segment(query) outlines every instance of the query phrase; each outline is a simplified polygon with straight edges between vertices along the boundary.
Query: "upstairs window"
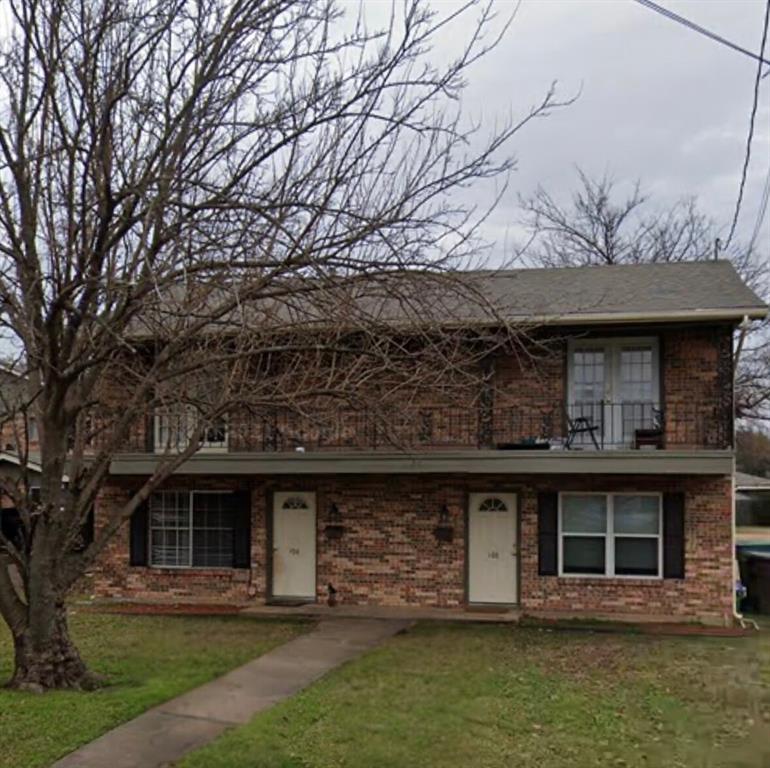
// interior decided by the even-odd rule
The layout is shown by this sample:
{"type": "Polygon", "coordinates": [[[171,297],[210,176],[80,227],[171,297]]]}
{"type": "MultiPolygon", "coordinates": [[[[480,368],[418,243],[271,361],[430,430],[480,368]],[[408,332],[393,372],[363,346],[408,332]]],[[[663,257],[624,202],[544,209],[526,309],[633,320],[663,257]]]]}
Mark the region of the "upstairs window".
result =
{"type": "MultiPolygon", "coordinates": [[[[157,409],[154,418],[154,448],[157,453],[181,451],[186,448],[195,432],[198,421],[198,415],[194,408],[181,406],[173,408],[157,409]]],[[[222,416],[206,427],[201,441],[200,450],[208,452],[226,451],[228,443],[228,430],[226,417],[222,416]]]]}

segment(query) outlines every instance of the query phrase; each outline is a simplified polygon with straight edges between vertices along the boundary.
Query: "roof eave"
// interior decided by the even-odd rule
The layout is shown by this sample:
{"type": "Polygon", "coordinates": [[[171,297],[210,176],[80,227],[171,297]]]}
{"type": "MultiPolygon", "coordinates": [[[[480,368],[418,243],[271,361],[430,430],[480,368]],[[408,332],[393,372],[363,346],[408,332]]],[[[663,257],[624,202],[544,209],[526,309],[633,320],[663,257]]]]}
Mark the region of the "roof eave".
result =
{"type": "MultiPolygon", "coordinates": [[[[431,327],[452,329],[473,328],[487,328],[507,324],[533,327],[553,326],[648,324],[695,322],[729,322],[737,324],[747,318],[751,320],[761,320],[766,318],[770,312],[767,306],[746,307],[725,309],[684,310],[659,312],[624,312],[566,313],[550,315],[507,315],[501,311],[499,317],[457,319],[446,322],[437,321],[420,326],[423,330],[431,327]]],[[[381,320],[382,324],[396,330],[408,330],[417,328],[417,325],[396,320],[381,320]]],[[[134,341],[153,341],[153,336],[146,334],[131,334],[134,341]]],[[[329,327],[321,323],[316,323],[303,330],[323,330],[329,327]]],[[[279,333],[282,327],[276,324],[274,330],[279,333]]],[[[339,324],[335,323],[334,327],[339,329],[339,324]]],[[[221,332],[222,328],[217,328],[216,332],[221,332]]]]}
{"type": "Polygon", "coordinates": [[[713,310],[687,310],[658,312],[586,313],[565,314],[547,317],[532,318],[532,322],[539,325],[580,325],[587,324],[604,325],[634,323],[687,322],[740,322],[746,318],[750,320],[761,320],[768,317],[769,310],[767,306],[759,307],[750,307],[713,310]]]}

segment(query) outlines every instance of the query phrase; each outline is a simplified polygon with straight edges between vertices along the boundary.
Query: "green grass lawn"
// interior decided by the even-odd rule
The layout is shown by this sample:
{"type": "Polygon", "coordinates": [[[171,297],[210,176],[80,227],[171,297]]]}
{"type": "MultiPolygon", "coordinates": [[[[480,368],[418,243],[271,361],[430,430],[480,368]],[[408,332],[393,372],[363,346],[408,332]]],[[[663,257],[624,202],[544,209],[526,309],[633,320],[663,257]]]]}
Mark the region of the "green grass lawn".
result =
{"type": "Polygon", "coordinates": [[[671,638],[581,631],[556,631],[485,625],[432,625],[421,625],[333,673],[299,695],[256,717],[249,725],[229,732],[182,762],[183,768],[360,768],[516,767],[559,768],[680,766],[684,768],[770,766],[770,632],[749,638],[671,638]]]}
{"type": "MultiPolygon", "coordinates": [[[[0,768],[32,768],[44,766],[116,725],[163,701],[210,680],[306,630],[308,626],[295,622],[264,621],[242,617],[124,616],[75,612],[71,619],[72,633],[84,657],[94,670],[108,676],[111,685],[93,693],[55,692],[42,695],[24,694],[0,689],[0,768]]],[[[12,644],[7,628],[0,621],[0,682],[8,680],[12,669],[12,644]]]]}

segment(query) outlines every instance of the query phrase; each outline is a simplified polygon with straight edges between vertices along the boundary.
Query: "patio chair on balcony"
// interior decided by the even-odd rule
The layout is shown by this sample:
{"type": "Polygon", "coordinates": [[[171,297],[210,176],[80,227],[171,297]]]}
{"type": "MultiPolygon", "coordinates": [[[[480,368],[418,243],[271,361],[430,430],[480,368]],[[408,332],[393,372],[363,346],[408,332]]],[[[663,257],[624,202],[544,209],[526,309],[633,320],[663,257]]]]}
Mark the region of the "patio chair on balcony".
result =
{"type": "Polygon", "coordinates": [[[564,445],[565,449],[572,449],[575,439],[580,435],[589,435],[594,447],[599,451],[600,447],[596,434],[600,428],[599,424],[595,424],[591,418],[587,416],[581,416],[571,417],[567,415],[568,429],[567,438],[564,445]]]}

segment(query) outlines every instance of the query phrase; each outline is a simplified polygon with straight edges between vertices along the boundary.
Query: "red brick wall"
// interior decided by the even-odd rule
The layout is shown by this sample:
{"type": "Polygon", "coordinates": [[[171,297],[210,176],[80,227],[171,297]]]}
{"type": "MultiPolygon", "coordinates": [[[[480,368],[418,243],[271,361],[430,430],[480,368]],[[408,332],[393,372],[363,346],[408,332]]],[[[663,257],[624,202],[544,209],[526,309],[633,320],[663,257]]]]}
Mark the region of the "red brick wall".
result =
{"type": "MultiPolygon", "coordinates": [[[[264,600],[267,593],[267,510],[270,490],[313,490],[316,494],[318,535],[317,542],[317,582],[319,599],[325,599],[329,582],[339,590],[339,600],[355,604],[459,606],[464,597],[464,491],[462,486],[451,487],[446,481],[407,477],[398,479],[399,494],[393,494],[394,479],[386,476],[361,480],[335,480],[311,477],[290,482],[255,482],[252,491],[252,569],[170,569],[129,566],[129,526],[124,526],[109,546],[95,572],[93,583],[98,596],[146,599],[199,599],[241,601],[256,597],[264,600]],[[455,542],[438,544],[433,535],[440,506],[447,502],[455,530],[455,542]],[[327,540],[324,533],[332,500],[342,514],[345,535],[339,540],[327,540]]],[[[126,499],[128,492],[115,485],[103,491],[97,504],[97,527],[100,511],[126,499]]],[[[183,479],[174,480],[178,487],[214,489],[228,486],[227,481],[207,484],[197,479],[187,482],[183,479]]]]}
{"type": "MultiPolygon", "coordinates": [[[[563,337],[550,333],[542,336],[542,344],[523,346],[508,354],[498,354],[492,362],[487,401],[480,383],[477,391],[441,393],[434,388],[418,393],[402,392],[390,412],[380,408],[369,414],[353,409],[334,410],[326,424],[291,413],[255,415],[231,412],[229,443],[232,451],[291,450],[300,443],[314,450],[392,449],[396,445],[424,451],[442,448],[477,447],[480,438],[488,446],[531,438],[566,438],[564,408],[566,401],[567,335],[586,337],[580,329],[571,329],[563,337]]],[[[661,394],[666,415],[666,441],[670,448],[723,447],[731,432],[731,355],[732,333],[729,326],[686,326],[661,330],[640,331],[645,335],[657,335],[660,340],[661,394]]],[[[144,451],[147,445],[145,430],[149,422],[143,417],[137,420],[125,450],[144,451]]],[[[635,330],[613,329],[593,332],[592,338],[631,335],[635,330]]],[[[115,402],[121,402],[116,384],[105,388],[115,402]]]]}
{"type": "MultiPolygon", "coordinates": [[[[264,594],[265,586],[264,578],[265,528],[263,519],[258,516],[259,510],[254,509],[252,524],[252,569],[205,568],[171,569],[166,568],[134,567],[129,565],[129,525],[124,525],[109,543],[88,582],[96,594],[102,597],[114,598],[221,601],[231,603],[244,601],[256,594],[264,594]]],[[[95,526],[97,531],[104,522],[107,511],[127,501],[131,487],[131,482],[122,481],[107,487],[100,493],[96,503],[95,526]]],[[[181,487],[195,489],[226,490],[240,488],[238,481],[224,480],[174,479],[163,488],[181,487]]]]}
{"type": "MultiPolygon", "coordinates": [[[[728,445],[732,432],[732,331],[730,326],[690,326],[650,332],[660,339],[661,398],[665,413],[665,438],[667,447],[674,449],[723,448],[728,445]]],[[[543,354],[535,361],[525,355],[500,357],[495,361],[494,382],[494,443],[513,442],[530,437],[565,437],[562,408],[566,402],[567,340],[552,339],[549,343],[550,354],[543,354]]],[[[605,333],[595,332],[591,338],[628,335],[623,330],[605,333]]]]}
{"type": "Polygon", "coordinates": [[[563,436],[563,407],[566,401],[566,340],[555,340],[550,342],[548,352],[542,351],[538,357],[531,358],[524,354],[499,357],[495,362],[494,379],[494,418],[493,443],[515,442],[531,438],[563,436]]]}
{"type": "Polygon", "coordinates": [[[677,448],[698,447],[724,447],[732,435],[732,329],[726,326],[710,327],[692,327],[667,331],[662,337],[661,363],[663,396],[666,412],[666,443],[677,448]]]}
{"type": "MultiPolygon", "coordinates": [[[[264,600],[267,594],[267,508],[270,490],[314,490],[317,495],[317,582],[319,599],[325,599],[327,583],[335,585],[341,603],[456,607],[465,601],[465,512],[467,493],[477,491],[517,491],[520,499],[520,603],[526,612],[614,613],[675,616],[684,619],[724,620],[732,611],[731,488],[730,478],[714,477],[659,478],[602,476],[481,476],[464,478],[453,476],[366,476],[362,477],[308,477],[289,480],[254,480],[252,488],[252,570],[129,568],[127,526],[112,543],[95,574],[95,590],[101,596],[146,599],[197,599],[233,602],[264,600]],[[536,492],[543,490],[588,490],[607,491],[683,491],[686,495],[686,579],[664,580],[538,577],[536,492]],[[324,533],[332,501],[338,506],[346,532],[341,539],[328,541],[324,533]],[[438,543],[433,534],[441,507],[447,504],[455,541],[438,543]]],[[[119,486],[104,491],[97,509],[104,509],[126,497],[119,486]]],[[[180,478],[174,482],[182,487],[236,487],[235,481],[211,484],[180,478]]]]}
{"type": "Polygon", "coordinates": [[[538,577],[536,493],[522,493],[521,514],[521,604],[526,611],[562,611],[580,613],[640,613],[665,617],[721,619],[732,615],[733,597],[732,508],[730,477],[632,477],[584,476],[560,477],[552,476],[537,482],[537,491],[584,490],[603,491],[679,491],[685,493],[685,576],[684,580],[616,579],[581,577],[538,577]]]}
{"type": "Polygon", "coordinates": [[[441,477],[380,477],[344,480],[324,479],[318,485],[319,538],[318,543],[318,578],[319,596],[324,597],[326,584],[333,583],[342,601],[356,604],[460,606],[464,598],[464,488],[441,477]],[[340,511],[345,531],[342,539],[327,541],[323,533],[328,509],[333,500],[340,511]],[[439,512],[445,503],[448,509],[455,536],[452,542],[437,542],[433,532],[437,524],[439,512]]]}

